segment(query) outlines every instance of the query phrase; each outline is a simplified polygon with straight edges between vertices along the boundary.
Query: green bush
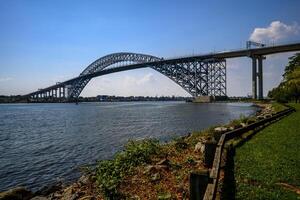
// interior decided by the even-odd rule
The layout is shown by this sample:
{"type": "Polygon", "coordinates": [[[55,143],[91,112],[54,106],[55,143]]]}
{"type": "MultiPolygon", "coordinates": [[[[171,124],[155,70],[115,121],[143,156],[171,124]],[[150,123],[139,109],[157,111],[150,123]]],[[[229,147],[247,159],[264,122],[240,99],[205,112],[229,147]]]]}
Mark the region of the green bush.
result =
{"type": "Polygon", "coordinates": [[[139,141],[129,141],[127,145],[125,146],[125,150],[115,155],[115,157],[113,160],[109,160],[99,161],[96,170],[96,179],[99,186],[102,191],[106,197],[113,198],[118,198],[117,189],[118,186],[121,182],[124,177],[131,172],[133,168],[139,165],[151,162],[150,156],[153,155],[158,154],[160,150],[160,146],[158,140],[152,139],[146,139],[139,141]]]}

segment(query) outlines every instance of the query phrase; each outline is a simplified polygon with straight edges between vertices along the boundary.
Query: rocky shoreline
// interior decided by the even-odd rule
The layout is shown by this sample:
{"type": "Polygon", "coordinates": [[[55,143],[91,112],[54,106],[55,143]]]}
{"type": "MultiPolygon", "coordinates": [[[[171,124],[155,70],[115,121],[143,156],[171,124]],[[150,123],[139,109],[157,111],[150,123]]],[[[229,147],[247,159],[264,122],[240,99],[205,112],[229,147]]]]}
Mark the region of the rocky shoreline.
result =
{"type": "MultiPolygon", "coordinates": [[[[17,187],[0,193],[0,200],[8,200],[12,199],[17,200],[77,200],[85,200],[104,199],[103,195],[100,193],[98,188],[95,183],[94,174],[90,172],[83,175],[75,182],[70,185],[66,186],[60,182],[53,185],[43,187],[43,188],[35,192],[30,191],[23,187],[17,187]]],[[[244,118],[248,120],[242,121],[244,120],[234,122],[232,123],[217,127],[214,128],[213,131],[216,135],[220,135],[227,131],[236,129],[247,125],[247,123],[251,123],[257,120],[269,117],[274,113],[274,109],[273,109],[271,104],[257,103],[253,105],[260,108],[254,117],[244,118]]],[[[212,138],[203,137],[198,139],[194,148],[194,152],[201,153],[203,154],[205,150],[205,145],[212,138]]],[[[150,169],[147,171],[157,171],[156,168],[164,168],[169,167],[165,163],[169,160],[164,159],[159,161],[155,165],[147,166],[150,169]]],[[[191,137],[189,135],[184,137],[185,138],[191,137]]]]}

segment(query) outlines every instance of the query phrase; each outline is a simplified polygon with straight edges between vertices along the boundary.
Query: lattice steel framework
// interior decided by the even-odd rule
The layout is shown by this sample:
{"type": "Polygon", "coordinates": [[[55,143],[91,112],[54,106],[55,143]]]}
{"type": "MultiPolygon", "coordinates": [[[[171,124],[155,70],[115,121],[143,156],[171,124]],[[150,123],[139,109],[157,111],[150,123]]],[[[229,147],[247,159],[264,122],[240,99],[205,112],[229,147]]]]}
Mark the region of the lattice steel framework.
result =
{"type": "Polygon", "coordinates": [[[178,61],[170,63],[154,66],[152,68],[167,76],[168,77],[178,84],[189,93],[193,96],[226,96],[226,61],[222,59],[210,59],[208,60],[202,60],[182,61],[178,61]]]}
{"type": "MultiPolygon", "coordinates": [[[[110,54],[99,59],[94,62],[87,67],[80,75],[81,76],[97,72],[114,65],[114,64],[119,63],[125,65],[129,64],[128,63],[128,62],[139,63],[144,63],[157,61],[162,60],[158,58],[153,56],[143,54],[129,53],[113,53],[115,54],[110,54]]],[[[72,85],[69,89],[68,94],[69,98],[77,98],[90,80],[90,79],[89,79],[84,78],[80,79],[74,83],[72,85]]]]}
{"type": "MultiPolygon", "coordinates": [[[[144,63],[148,66],[163,74],[178,84],[189,93],[193,96],[202,96],[206,95],[213,96],[226,96],[226,61],[223,59],[217,59],[195,60],[187,59],[187,61],[183,60],[177,60],[165,62],[155,62],[163,60],[160,58],[144,54],[126,53],[117,53],[108,55],[97,60],[87,67],[80,75],[81,76],[89,74],[110,68],[117,63],[120,63],[124,65],[128,65],[128,62],[139,63],[144,63]]],[[[77,98],[90,80],[84,77],[75,82],[69,87],[68,96],[70,98],[77,98]]]]}

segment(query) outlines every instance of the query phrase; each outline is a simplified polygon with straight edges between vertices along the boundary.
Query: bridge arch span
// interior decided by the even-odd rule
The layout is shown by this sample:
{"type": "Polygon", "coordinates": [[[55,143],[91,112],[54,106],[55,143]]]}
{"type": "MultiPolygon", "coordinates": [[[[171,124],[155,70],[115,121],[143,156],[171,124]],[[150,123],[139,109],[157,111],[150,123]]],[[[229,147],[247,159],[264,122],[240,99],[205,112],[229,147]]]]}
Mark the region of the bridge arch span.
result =
{"type": "Polygon", "coordinates": [[[64,82],[61,82],[47,88],[41,89],[36,92],[29,94],[32,98],[50,98],[62,97],[67,98],[70,100],[78,98],[81,92],[92,78],[112,73],[148,67],[154,69],[172,80],[193,96],[209,95],[210,96],[226,96],[226,60],[222,58],[195,58],[172,59],[166,60],[153,56],[144,54],[130,53],[122,52],[124,53],[116,53],[105,56],[98,59],[85,68],[79,76],[64,82]],[[115,65],[120,63],[120,65],[115,65]]]}
{"type": "Polygon", "coordinates": [[[89,81],[96,76],[88,76],[97,74],[97,76],[139,68],[149,67],[157,71],[166,76],[182,87],[186,91],[193,96],[205,95],[220,96],[226,96],[226,63],[224,59],[198,59],[182,60],[171,62],[160,62],[164,59],[150,55],[124,52],[122,53],[114,53],[100,58],[89,65],[72,84],[68,91],[68,98],[78,98],[80,94],[89,81]],[[139,65],[129,65],[126,63],[124,66],[110,67],[117,63],[119,63],[130,61],[139,65]]]}
{"type": "Polygon", "coordinates": [[[80,75],[85,75],[99,71],[100,71],[116,63],[124,62],[128,61],[138,63],[154,62],[156,61],[163,60],[159,58],[151,55],[135,53],[125,52],[121,52],[119,53],[115,53],[104,56],[98,59],[92,63],[87,67],[86,67],[80,75]]]}
{"type": "MultiPolygon", "coordinates": [[[[115,53],[104,56],[98,59],[85,68],[80,75],[81,76],[87,75],[90,74],[101,71],[110,67],[117,63],[121,64],[127,62],[136,63],[145,63],[159,61],[163,59],[151,55],[135,53],[125,52],[121,52],[119,53],[115,53]]],[[[69,97],[72,98],[77,98],[88,83],[91,79],[84,78],[80,79],[79,79],[73,83],[69,89],[69,97]]]]}

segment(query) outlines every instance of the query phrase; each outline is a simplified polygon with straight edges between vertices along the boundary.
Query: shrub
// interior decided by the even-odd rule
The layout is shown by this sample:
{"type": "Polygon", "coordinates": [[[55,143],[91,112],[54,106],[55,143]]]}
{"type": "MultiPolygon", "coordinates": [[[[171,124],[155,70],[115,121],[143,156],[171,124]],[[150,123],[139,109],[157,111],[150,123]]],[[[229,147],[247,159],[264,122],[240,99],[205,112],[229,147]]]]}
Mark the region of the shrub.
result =
{"type": "Polygon", "coordinates": [[[96,170],[96,179],[98,184],[100,188],[103,192],[105,196],[114,199],[118,199],[119,195],[117,192],[117,188],[120,183],[125,176],[131,172],[133,168],[139,165],[151,162],[151,155],[158,154],[160,150],[160,146],[158,140],[150,139],[146,139],[139,141],[129,141],[126,145],[124,151],[121,152],[115,155],[115,157],[113,160],[109,160],[99,161],[96,170]]]}

